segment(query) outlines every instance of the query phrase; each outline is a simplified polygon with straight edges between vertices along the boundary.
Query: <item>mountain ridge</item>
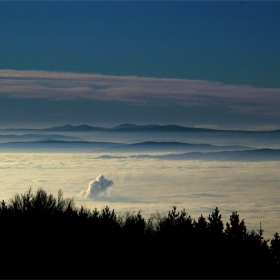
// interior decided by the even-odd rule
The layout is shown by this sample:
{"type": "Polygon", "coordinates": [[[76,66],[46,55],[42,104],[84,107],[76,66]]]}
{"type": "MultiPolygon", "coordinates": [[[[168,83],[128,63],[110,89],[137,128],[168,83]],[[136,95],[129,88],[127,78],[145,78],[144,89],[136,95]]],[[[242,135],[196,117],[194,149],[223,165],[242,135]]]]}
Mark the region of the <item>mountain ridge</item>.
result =
{"type": "Polygon", "coordinates": [[[132,132],[151,131],[155,132],[159,131],[172,132],[216,132],[239,133],[280,133],[280,129],[276,130],[272,130],[266,131],[262,130],[258,131],[242,130],[235,130],[217,129],[203,128],[189,127],[172,124],[166,125],[153,124],[149,125],[139,125],[126,123],[120,125],[109,128],[105,127],[87,125],[87,124],[78,125],[74,125],[68,124],[61,126],[56,126],[48,128],[42,128],[34,129],[22,128],[18,129],[12,128],[2,129],[2,131],[17,131],[15,130],[23,131],[27,130],[32,131],[58,131],[65,132],[65,131],[69,132],[74,131],[72,132],[78,131],[82,132],[91,131],[97,131],[120,132],[132,132]]]}
{"type": "Polygon", "coordinates": [[[162,155],[150,155],[146,154],[138,155],[131,155],[126,157],[122,156],[121,157],[112,155],[103,155],[97,158],[104,158],[108,159],[112,158],[126,158],[147,159],[170,160],[192,160],[215,161],[244,161],[248,162],[263,161],[280,161],[280,149],[273,149],[265,148],[263,149],[259,149],[236,151],[229,151],[207,152],[191,152],[175,154],[175,153],[168,154],[162,155]]]}
{"type": "Polygon", "coordinates": [[[109,151],[112,152],[116,151],[131,152],[141,152],[146,151],[155,152],[190,151],[219,151],[223,150],[232,151],[238,150],[238,151],[247,149],[248,150],[255,149],[247,146],[229,145],[223,146],[223,145],[199,144],[188,143],[182,142],[175,142],[149,141],[126,144],[127,143],[93,141],[75,140],[65,141],[67,140],[43,139],[45,140],[29,141],[17,141],[0,143],[0,149],[4,148],[14,148],[18,149],[23,148],[31,148],[29,149],[38,148],[69,148],[73,149],[77,148],[81,149],[86,148],[91,148],[92,151],[101,149],[105,151],[109,151]]]}

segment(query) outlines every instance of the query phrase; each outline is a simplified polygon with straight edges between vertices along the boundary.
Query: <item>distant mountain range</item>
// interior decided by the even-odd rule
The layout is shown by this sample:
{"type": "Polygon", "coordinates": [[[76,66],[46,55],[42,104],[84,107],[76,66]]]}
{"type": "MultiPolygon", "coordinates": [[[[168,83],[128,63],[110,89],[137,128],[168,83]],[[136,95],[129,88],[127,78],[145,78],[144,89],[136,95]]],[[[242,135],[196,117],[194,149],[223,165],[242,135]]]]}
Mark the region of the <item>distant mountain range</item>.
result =
{"type": "Polygon", "coordinates": [[[156,155],[142,155],[120,156],[103,155],[98,158],[111,159],[109,158],[118,158],[122,159],[127,158],[136,158],[140,159],[143,158],[147,158],[163,160],[192,160],[215,161],[244,161],[248,162],[263,161],[280,161],[280,149],[253,149],[255,150],[233,151],[209,152],[193,152],[176,154],[156,155]]]}
{"type": "Polygon", "coordinates": [[[16,140],[17,141],[22,141],[20,142],[28,141],[32,141],[40,140],[38,141],[53,140],[60,140],[71,141],[69,140],[75,141],[77,140],[78,141],[82,139],[78,137],[68,136],[57,134],[52,134],[54,133],[48,134],[30,133],[28,134],[17,135],[15,134],[7,134],[1,135],[0,133],[0,141],[13,142],[16,140]]]}
{"type": "Polygon", "coordinates": [[[39,131],[65,132],[65,131],[69,132],[74,131],[72,132],[79,131],[79,132],[86,131],[106,131],[115,132],[113,131],[122,132],[142,132],[140,131],[147,132],[155,132],[159,131],[170,132],[225,132],[230,133],[228,132],[249,133],[280,133],[280,130],[264,131],[255,131],[233,130],[223,130],[213,129],[201,128],[187,127],[176,125],[145,125],[125,124],[119,125],[111,128],[99,127],[92,126],[84,124],[82,125],[76,125],[76,126],[68,124],[63,126],[57,126],[49,128],[35,129],[30,129],[26,128],[18,129],[11,128],[2,130],[3,131],[13,131],[17,130],[39,131]]]}
{"type": "Polygon", "coordinates": [[[113,158],[152,158],[162,160],[199,160],[222,161],[280,161],[280,149],[259,149],[243,146],[219,146],[207,144],[195,144],[175,142],[150,141],[128,144],[124,143],[106,142],[96,142],[90,141],[60,140],[46,139],[48,140],[10,142],[0,143],[0,151],[3,152],[39,152],[80,152],[101,153],[102,155],[96,158],[110,159],[113,158]],[[130,155],[125,154],[129,151],[130,155]],[[157,154],[161,152],[166,154],[157,154]]]}
{"type": "Polygon", "coordinates": [[[219,146],[208,144],[194,144],[179,142],[171,142],[149,141],[131,144],[108,142],[78,141],[70,141],[58,140],[48,139],[50,140],[26,141],[19,141],[0,143],[0,149],[35,149],[59,149],[63,150],[68,149],[75,151],[76,150],[90,150],[93,152],[182,152],[186,151],[190,152],[197,151],[236,151],[254,149],[250,147],[240,146],[219,146]]]}

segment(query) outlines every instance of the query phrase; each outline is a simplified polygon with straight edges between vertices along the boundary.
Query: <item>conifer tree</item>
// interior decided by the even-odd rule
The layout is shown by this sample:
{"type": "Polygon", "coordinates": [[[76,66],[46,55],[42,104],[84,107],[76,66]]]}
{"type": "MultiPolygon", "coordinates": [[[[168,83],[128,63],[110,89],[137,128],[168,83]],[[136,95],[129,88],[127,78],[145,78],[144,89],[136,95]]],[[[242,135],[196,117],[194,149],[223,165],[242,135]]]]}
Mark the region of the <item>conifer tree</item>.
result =
{"type": "Polygon", "coordinates": [[[274,235],[273,239],[272,237],[270,248],[273,255],[276,260],[277,264],[280,270],[280,238],[277,232],[274,235]]]}

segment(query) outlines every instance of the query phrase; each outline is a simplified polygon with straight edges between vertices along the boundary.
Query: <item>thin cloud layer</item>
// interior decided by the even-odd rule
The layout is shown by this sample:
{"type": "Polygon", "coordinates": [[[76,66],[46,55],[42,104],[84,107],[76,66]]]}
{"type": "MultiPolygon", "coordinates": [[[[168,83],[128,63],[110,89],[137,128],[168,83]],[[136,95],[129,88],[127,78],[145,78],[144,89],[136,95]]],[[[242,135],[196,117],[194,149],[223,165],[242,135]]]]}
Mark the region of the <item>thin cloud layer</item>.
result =
{"type": "Polygon", "coordinates": [[[8,70],[0,70],[0,98],[17,99],[31,99],[60,101],[75,100],[87,100],[105,102],[120,102],[137,106],[155,106],[159,108],[163,107],[167,104],[172,104],[180,106],[191,112],[192,109],[201,108],[212,108],[211,110],[220,110],[221,112],[232,112],[237,116],[246,115],[261,119],[267,119],[267,125],[270,123],[269,118],[273,118],[274,124],[280,121],[280,88],[257,88],[246,85],[230,85],[214,82],[198,80],[155,78],[138,77],[128,76],[113,76],[94,74],[83,74],[67,72],[28,71],[8,70]]]}
{"type": "Polygon", "coordinates": [[[209,104],[209,103],[219,105],[222,103],[231,107],[248,108],[250,109],[267,106],[271,106],[275,108],[280,105],[280,89],[269,88],[265,89],[244,85],[227,85],[220,83],[197,80],[157,78],[136,77],[124,76],[112,76],[93,74],[64,73],[58,72],[34,71],[0,70],[0,80],[1,90],[0,95],[12,98],[47,98],[57,100],[79,99],[83,98],[97,100],[108,100],[127,101],[139,103],[156,102],[160,100],[170,100],[181,105],[187,106],[209,104]]]}

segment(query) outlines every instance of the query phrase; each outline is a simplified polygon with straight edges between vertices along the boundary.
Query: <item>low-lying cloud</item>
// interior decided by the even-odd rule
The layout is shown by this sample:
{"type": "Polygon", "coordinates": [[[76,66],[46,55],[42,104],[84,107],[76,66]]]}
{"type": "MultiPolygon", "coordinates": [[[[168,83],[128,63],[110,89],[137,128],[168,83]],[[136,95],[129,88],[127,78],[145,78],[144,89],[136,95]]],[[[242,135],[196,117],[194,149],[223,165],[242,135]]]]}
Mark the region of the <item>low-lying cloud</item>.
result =
{"type": "Polygon", "coordinates": [[[99,196],[107,196],[109,191],[112,187],[114,184],[115,183],[111,180],[106,179],[104,175],[100,174],[97,178],[90,182],[87,190],[82,192],[81,191],[81,195],[85,198],[94,199],[101,197],[99,196]]]}

